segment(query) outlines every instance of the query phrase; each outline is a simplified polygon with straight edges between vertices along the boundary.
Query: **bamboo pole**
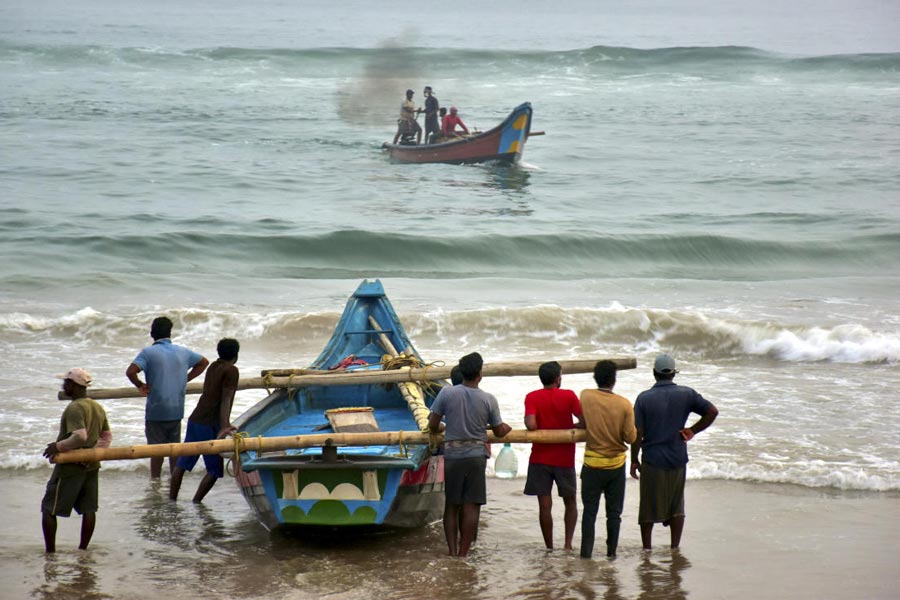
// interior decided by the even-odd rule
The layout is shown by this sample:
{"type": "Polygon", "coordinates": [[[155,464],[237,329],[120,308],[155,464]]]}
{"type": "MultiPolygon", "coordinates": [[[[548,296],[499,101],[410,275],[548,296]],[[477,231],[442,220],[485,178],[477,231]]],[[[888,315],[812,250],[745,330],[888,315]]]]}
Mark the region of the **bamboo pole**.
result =
{"type": "MultiPolygon", "coordinates": [[[[421,385],[417,383],[402,382],[397,384],[402,396],[407,403],[409,409],[413,416],[420,431],[423,432],[428,432],[428,424],[429,410],[425,402],[425,395],[421,385]]],[[[373,315],[369,315],[368,321],[378,333],[381,344],[392,357],[398,358],[400,355],[373,315]]],[[[411,370],[411,367],[407,366],[399,369],[405,371],[411,370]]]]}
{"type": "MultiPolygon", "coordinates": [[[[434,381],[449,378],[452,366],[428,366],[423,368],[405,370],[336,372],[308,374],[309,369],[288,369],[278,371],[288,374],[283,376],[269,376],[239,379],[237,390],[292,388],[312,386],[365,385],[389,383],[434,381]]],[[[507,362],[486,363],[481,374],[485,377],[504,376],[531,376],[536,375],[538,368],[544,361],[513,361],[507,362]]],[[[559,360],[563,374],[586,373],[592,372],[596,362],[600,360],[613,360],[619,370],[636,368],[636,359],[631,357],[602,356],[588,359],[559,360]]],[[[135,387],[122,388],[90,389],[89,396],[94,400],[143,397],[135,387]]],[[[202,383],[192,382],[186,385],[186,394],[198,394],[202,392],[202,383]]],[[[61,400],[67,398],[61,391],[58,396],[61,400]]]]}
{"type": "MultiPolygon", "coordinates": [[[[237,444],[240,451],[250,450],[268,452],[323,446],[417,445],[442,442],[443,434],[409,431],[378,432],[332,433],[271,437],[249,437],[236,439],[224,439],[195,442],[71,450],[57,455],[53,461],[58,464],[66,463],[140,459],[154,457],[171,457],[234,452],[237,444]]],[[[549,430],[513,430],[503,438],[498,438],[492,432],[487,433],[489,443],[576,443],[585,441],[585,431],[581,429],[549,430]]]]}

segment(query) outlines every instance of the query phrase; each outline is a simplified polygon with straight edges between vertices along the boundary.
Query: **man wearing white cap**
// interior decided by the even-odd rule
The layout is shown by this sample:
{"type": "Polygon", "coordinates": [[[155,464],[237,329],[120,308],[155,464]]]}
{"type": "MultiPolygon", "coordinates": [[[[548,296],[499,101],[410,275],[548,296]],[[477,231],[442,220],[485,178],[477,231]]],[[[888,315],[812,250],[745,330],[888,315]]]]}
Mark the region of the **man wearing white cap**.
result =
{"type": "Polygon", "coordinates": [[[651,550],[652,530],[656,522],[670,527],[672,549],[679,547],[684,524],[684,491],[688,458],[687,442],[714,422],[718,414],[717,408],[691,388],[674,384],[673,380],[676,373],[675,362],[668,354],[660,354],[655,360],[653,373],[656,381],[655,385],[638,396],[634,409],[637,438],[632,447],[631,476],[640,480],[639,522],[644,550],[651,550]],[[702,417],[690,427],[685,427],[688,416],[693,412],[702,417]],[[643,449],[643,463],[638,457],[643,449]]]}
{"type": "MultiPolygon", "coordinates": [[[[98,507],[98,488],[99,462],[58,464],[54,468],[42,502],[42,524],[46,553],[56,552],[55,542],[57,527],[57,517],[69,517],[73,508],[82,516],[82,522],[79,549],[86,549],[93,535],[98,507]]],[[[61,417],[59,434],[56,441],[49,444],[42,454],[52,461],[54,457],[60,453],[80,448],[109,447],[112,436],[105,411],[101,405],[86,396],[86,389],[92,381],[91,375],[82,368],[74,368],[57,378],[63,379],[62,390],[70,400],[61,417]]]]}

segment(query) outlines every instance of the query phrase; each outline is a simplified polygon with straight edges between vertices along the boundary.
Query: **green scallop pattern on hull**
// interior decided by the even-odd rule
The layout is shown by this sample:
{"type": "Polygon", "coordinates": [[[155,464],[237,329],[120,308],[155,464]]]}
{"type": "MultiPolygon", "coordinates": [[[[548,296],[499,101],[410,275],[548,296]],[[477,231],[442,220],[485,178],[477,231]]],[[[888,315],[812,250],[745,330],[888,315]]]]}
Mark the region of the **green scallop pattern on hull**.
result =
{"type": "Polygon", "coordinates": [[[313,505],[308,514],[299,507],[294,505],[284,507],[281,512],[285,524],[317,524],[328,523],[334,525],[370,525],[375,523],[377,512],[369,506],[362,506],[358,508],[351,514],[348,507],[344,502],[333,500],[322,500],[313,505]]]}

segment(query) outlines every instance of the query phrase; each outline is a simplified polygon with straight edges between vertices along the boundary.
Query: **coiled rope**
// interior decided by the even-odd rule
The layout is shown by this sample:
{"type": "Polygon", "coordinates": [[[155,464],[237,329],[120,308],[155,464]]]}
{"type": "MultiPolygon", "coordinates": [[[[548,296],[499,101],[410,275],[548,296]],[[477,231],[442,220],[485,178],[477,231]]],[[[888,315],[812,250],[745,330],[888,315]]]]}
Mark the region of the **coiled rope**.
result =
{"type": "MultiPolygon", "coordinates": [[[[234,444],[233,456],[231,457],[226,465],[226,473],[235,478],[241,469],[241,454],[248,451],[246,444],[246,440],[250,438],[248,432],[235,432],[229,435],[233,438],[234,444]]],[[[258,438],[256,451],[258,456],[262,453],[264,436],[260,435],[256,437],[258,438]]]]}

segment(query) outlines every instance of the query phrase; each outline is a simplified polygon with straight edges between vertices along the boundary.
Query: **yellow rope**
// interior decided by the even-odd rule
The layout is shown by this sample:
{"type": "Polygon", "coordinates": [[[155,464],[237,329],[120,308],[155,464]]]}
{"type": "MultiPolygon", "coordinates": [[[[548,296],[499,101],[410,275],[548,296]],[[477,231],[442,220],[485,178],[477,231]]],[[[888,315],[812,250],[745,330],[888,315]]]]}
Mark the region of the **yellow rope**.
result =
{"type": "Polygon", "coordinates": [[[405,445],[403,439],[403,430],[399,430],[398,444],[401,456],[408,457],[408,450],[405,445]]]}
{"type": "Polygon", "coordinates": [[[233,457],[229,459],[228,463],[226,466],[226,472],[234,478],[241,467],[241,460],[240,456],[242,452],[246,451],[246,439],[250,436],[245,432],[236,432],[230,435],[232,436],[234,443],[233,457]]]}

